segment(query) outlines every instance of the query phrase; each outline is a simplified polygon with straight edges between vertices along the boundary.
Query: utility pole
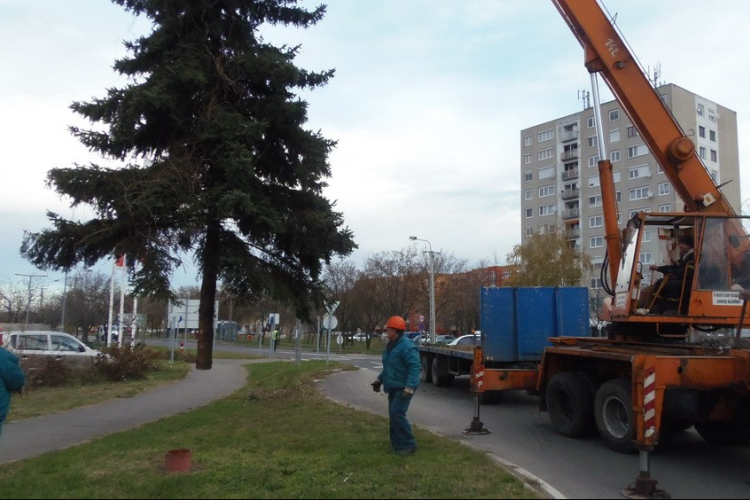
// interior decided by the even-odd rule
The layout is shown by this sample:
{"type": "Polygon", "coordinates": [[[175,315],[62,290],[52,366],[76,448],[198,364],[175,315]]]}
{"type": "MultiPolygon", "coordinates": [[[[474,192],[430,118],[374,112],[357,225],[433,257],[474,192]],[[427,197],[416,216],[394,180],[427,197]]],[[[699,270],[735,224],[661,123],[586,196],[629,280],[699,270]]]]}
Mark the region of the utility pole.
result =
{"type": "Polygon", "coordinates": [[[435,306],[435,294],[434,271],[434,252],[432,251],[431,244],[428,240],[418,238],[415,236],[410,236],[410,240],[415,241],[422,241],[428,243],[430,259],[429,263],[430,265],[429,271],[430,281],[430,292],[429,296],[430,304],[430,343],[435,345],[436,339],[436,329],[435,306]]]}
{"type": "Polygon", "coordinates": [[[42,278],[47,276],[46,274],[42,275],[26,274],[16,273],[17,276],[27,277],[29,278],[28,289],[28,297],[26,311],[26,315],[25,330],[28,330],[29,320],[29,316],[31,297],[31,284],[33,278],[42,278]]]}

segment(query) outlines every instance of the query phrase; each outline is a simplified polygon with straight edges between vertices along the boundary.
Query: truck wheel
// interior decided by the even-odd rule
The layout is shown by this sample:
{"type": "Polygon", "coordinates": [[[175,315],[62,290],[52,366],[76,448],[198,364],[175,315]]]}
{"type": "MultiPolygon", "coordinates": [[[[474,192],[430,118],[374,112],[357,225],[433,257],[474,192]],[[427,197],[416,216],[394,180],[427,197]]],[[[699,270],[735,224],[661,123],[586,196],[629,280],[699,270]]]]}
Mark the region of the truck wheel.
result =
{"type": "Polygon", "coordinates": [[[432,383],[433,379],[432,377],[431,362],[431,357],[426,355],[421,357],[421,369],[420,376],[421,382],[426,383],[432,383]]]}
{"type": "Polygon", "coordinates": [[[443,360],[440,356],[435,356],[432,360],[432,380],[434,385],[438,387],[446,387],[452,385],[455,376],[448,372],[447,360],[443,360]]]}
{"type": "Polygon", "coordinates": [[[622,453],[631,453],[636,451],[635,442],[635,429],[636,425],[632,403],[632,389],[630,380],[624,379],[615,379],[604,382],[597,392],[594,405],[596,423],[599,433],[609,447],[615,451],[622,453]]]}
{"type": "Polygon", "coordinates": [[[710,422],[695,423],[695,429],[704,440],[713,445],[737,445],[742,446],[750,444],[750,429],[747,425],[743,426],[733,422],[724,422],[710,421],[710,422]]]}
{"type": "Polygon", "coordinates": [[[553,376],[548,385],[546,392],[546,401],[550,420],[557,433],[564,436],[575,438],[582,437],[590,433],[594,426],[593,411],[594,397],[591,391],[579,374],[568,372],[562,372],[553,376]]]}

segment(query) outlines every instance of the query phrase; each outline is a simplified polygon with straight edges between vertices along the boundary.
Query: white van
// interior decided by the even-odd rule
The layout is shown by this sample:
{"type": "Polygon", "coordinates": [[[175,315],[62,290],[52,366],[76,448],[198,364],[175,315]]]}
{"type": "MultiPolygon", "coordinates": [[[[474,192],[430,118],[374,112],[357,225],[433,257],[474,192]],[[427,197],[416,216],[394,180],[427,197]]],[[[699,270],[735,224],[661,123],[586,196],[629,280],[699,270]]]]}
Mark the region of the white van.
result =
{"type": "Polygon", "coordinates": [[[32,356],[51,356],[59,360],[75,362],[87,359],[94,359],[100,352],[89,347],[74,337],[66,333],[51,331],[27,331],[23,332],[2,333],[2,347],[18,355],[22,360],[32,356]]]}

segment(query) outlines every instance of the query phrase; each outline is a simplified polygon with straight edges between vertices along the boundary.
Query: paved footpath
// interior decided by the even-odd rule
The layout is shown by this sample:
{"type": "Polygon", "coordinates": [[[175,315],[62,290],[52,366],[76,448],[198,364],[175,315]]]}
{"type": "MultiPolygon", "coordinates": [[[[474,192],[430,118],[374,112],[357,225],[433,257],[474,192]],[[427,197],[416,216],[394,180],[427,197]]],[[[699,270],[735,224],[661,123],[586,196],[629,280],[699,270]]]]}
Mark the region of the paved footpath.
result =
{"type": "Polygon", "coordinates": [[[75,409],[64,412],[4,423],[0,445],[0,464],[8,462],[37,456],[47,452],[66,448],[95,438],[129,429],[173,415],[189,411],[229,395],[245,385],[247,373],[242,365],[252,362],[248,360],[238,360],[214,359],[211,370],[197,370],[193,368],[185,379],[129,398],[122,398],[95,405],[75,409]]]}

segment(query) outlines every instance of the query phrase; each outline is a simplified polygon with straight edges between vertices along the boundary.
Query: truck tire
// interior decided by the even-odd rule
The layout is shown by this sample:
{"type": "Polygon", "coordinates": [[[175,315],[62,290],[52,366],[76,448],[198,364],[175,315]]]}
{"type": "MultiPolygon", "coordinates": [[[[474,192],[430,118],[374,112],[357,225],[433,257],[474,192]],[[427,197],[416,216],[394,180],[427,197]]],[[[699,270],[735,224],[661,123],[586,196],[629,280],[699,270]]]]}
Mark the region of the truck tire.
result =
{"type": "Polygon", "coordinates": [[[422,383],[433,383],[431,361],[433,357],[425,355],[421,357],[421,367],[420,378],[422,383]]]}
{"type": "Polygon", "coordinates": [[[594,395],[581,374],[569,372],[562,372],[553,376],[548,385],[546,392],[546,398],[547,408],[550,420],[557,433],[566,437],[577,438],[589,435],[594,427],[593,407],[594,403],[594,395]]]}
{"type": "Polygon", "coordinates": [[[606,382],[598,389],[594,403],[596,424],[599,433],[606,443],[612,450],[622,453],[632,453],[636,451],[635,440],[636,423],[632,403],[632,389],[630,379],[614,379],[606,382]]]}
{"type": "Polygon", "coordinates": [[[744,446],[750,444],[750,427],[732,422],[724,422],[710,421],[710,422],[695,423],[695,429],[702,438],[710,444],[723,446],[728,445],[744,446]]]}
{"type": "Polygon", "coordinates": [[[432,360],[432,378],[433,384],[437,387],[446,387],[451,386],[454,380],[454,376],[448,372],[448,365],[447,360],[445,360],[439,356],[435,356],[432,360]]]}

